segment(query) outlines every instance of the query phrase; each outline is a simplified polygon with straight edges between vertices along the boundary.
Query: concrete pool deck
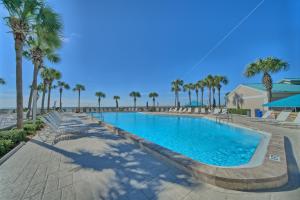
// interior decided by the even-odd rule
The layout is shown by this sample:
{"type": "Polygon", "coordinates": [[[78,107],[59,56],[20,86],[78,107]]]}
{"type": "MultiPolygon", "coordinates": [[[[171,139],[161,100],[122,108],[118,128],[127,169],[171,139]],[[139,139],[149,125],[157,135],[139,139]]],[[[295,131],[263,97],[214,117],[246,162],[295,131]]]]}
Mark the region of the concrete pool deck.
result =
{"type": "Polygon", "coordinates": [[[89,131],[80,137],[63,141],[51,146],[51,131],[47,128],[24,146],[8,160],[0,166],[0,199],[10,200],[15,199],[128,199],[183,199],[190,200],[203,199],[207,200],[232,199],[266,199],[270,200],[285,199],[298,200],[300,195],[300,179],[298,166],[300,159],[300,135],[299,131],[278,127],[252,124],[244,119],[234,119],[234,123],[243,124],[247,126],[254,126],[264,131],[277,133],[286,136],[285,143],[290,178],[288,184],[280,188],[269,190],[250,192],[235,191],[221,188],[197,181],[188,174],[157,158],[129,140],[123,138],[108,131],[91,121],[83,118],[83,122],[89,126],[89,131]]]}
{"type": "MultiPolygon", "coordinates": [[[[261,158],[263,159],[261,165],[253,166],[234,167],[232,168],[228,167],[214,166],[199,162],[187,157],[187,156],[180,154],[156,144],[146,140],[119,128],[101,121],[100,124],[109,130],[117,134],[130,139],[152,153],[184,170],[194,176],[195,178],[210,184],[229,189],[240,190],[248,190],[267,189],[279,187],[287,183],[288,179],[286,160],[284,145],[284,137],[277,134],[270,134],[270,139],[266,147],[266,152],[255,152],[258,154],[263,154],[261,158]],[[278,160],[272,160],[271,157],[276,157],[278,160]]],[[[161,115],[168,115],[167,113],[161,115]]]]}

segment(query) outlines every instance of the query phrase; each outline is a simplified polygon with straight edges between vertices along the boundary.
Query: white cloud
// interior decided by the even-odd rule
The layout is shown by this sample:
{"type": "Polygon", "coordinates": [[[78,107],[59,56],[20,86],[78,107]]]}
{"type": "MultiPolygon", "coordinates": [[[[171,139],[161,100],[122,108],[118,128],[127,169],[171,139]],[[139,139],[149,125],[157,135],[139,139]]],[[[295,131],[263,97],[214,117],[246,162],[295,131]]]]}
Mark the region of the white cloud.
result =
{"type": "Polygon", "coordinates": [[[74,32],[68,35],[64,36],[61,37],[61,38],[64,43],[69,43],[70,42],[75,38],[79,38],[82,36],[79,34],[74,32]]]}

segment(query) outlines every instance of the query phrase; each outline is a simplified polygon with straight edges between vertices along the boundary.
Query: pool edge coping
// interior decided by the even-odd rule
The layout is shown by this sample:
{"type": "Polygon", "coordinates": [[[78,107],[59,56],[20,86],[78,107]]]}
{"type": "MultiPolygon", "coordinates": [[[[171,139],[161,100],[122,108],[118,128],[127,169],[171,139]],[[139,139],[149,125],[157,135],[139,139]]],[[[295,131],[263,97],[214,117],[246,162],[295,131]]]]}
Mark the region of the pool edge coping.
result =
{"type": "MultiPolygon", "coordinates": [[[[271,135],[267,148],[267,151],[262,164],[257,166],[249,167],[222,167],[209,165],[199,162],[154,143],[148,141],[122,129],[105,122],[95,119],[98,123],[115,134],[122,136],[138,144],[147,150],[159,155],[159,157],[172,163],[191,174],[202,181],[210,184],[229,189],[238,190],[252,190],[276,188],[285,185],[288,181],[287,165],[284,144],[284,137],[278,134],[267,133],[271,135]],[[280,160],[276,161],[270,160],[271,155],[279,156],[280,160]]],[[[243,126],[238,125],[239,127],[244,128],[243,126]]],[[[244,127],[246,128],[251,130],[249,127],[244,127]]]]}

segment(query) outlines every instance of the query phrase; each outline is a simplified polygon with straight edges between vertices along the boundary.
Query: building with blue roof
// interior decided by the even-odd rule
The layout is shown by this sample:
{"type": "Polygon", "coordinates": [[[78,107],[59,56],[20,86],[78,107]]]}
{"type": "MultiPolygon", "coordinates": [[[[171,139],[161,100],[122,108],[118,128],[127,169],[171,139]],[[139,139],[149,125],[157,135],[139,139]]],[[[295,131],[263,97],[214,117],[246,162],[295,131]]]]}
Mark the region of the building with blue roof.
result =
{"type": "MultiPolygon", "coordinates": [[[[250,109],[252,117],[254,115],[256,108],[261,110],[268,109],[262,105],[268,103],[267,92],[263,84],[261,83],[255,83],[251,84],[241,84],[229,93],[226,97],[226,103],[228,108],[235,108],[250,109]]],[[[272,93],[272,101],[274,101],[295,95],[300,93],[300,78],[285,78],[279,82],[273,84],[272,93]]]]}

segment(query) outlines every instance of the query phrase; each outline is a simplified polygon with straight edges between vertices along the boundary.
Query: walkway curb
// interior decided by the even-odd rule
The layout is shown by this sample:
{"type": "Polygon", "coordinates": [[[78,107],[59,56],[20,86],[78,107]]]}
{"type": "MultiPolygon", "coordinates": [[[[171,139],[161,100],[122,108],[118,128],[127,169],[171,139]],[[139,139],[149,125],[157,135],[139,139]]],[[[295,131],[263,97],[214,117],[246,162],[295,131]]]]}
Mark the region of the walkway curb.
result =
{"type": "Polygon", "coordinates": [[[11,150],[0,159],[0,165],[1,165],[15,153],[23,146],[26,144],[23,140],[22,142],[19,143],[21,144],[19,144],[11,150]]]}

